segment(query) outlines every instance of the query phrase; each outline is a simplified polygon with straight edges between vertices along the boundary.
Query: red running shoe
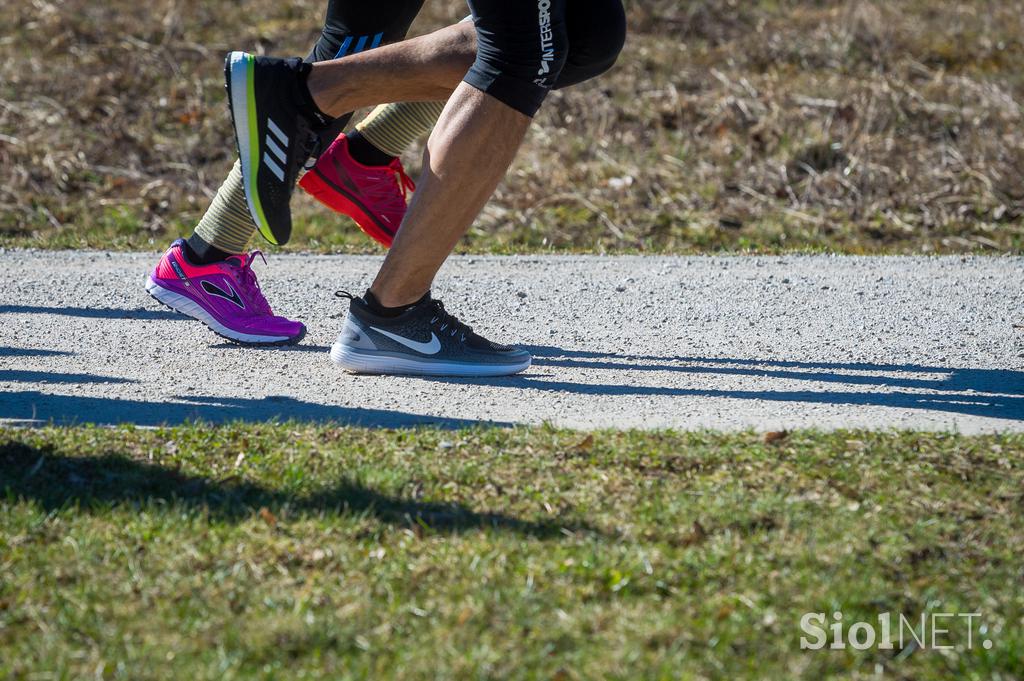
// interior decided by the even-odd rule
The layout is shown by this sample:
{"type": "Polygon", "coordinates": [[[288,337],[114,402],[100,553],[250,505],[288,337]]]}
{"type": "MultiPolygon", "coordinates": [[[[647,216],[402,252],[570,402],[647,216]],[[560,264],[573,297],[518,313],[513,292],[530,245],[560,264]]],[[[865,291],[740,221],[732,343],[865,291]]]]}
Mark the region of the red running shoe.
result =
{"type": "Polygon", "coordinates": [[[320,157],[315,166],[302,177],[299,184],[309,194],[328,207],[353,219],[366,234],[386,247],[390,247],[407,210],[407,195],[415,189],[415,185],[405,172],[400,160],[396,159],[388,166],[378,167],[364,165],[355,160],[349,152],[347,137],[342,133],[320,157]]]}

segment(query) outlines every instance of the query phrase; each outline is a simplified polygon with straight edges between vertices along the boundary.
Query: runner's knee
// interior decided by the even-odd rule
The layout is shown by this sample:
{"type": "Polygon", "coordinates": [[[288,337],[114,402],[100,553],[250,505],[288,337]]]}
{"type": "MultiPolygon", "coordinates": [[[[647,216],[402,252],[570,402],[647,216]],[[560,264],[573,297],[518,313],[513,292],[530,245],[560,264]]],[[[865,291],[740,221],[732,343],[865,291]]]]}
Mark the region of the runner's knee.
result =
{"type": "Polygon", "coordinates": [[[566,63],[554,89],[559,89],[580,83],[598,76],[607,71],[615,64],[624,45],[626,34],[626,18],[621,0],[569,0],[567,12],[567,33],[570,46],[566,63]]]}

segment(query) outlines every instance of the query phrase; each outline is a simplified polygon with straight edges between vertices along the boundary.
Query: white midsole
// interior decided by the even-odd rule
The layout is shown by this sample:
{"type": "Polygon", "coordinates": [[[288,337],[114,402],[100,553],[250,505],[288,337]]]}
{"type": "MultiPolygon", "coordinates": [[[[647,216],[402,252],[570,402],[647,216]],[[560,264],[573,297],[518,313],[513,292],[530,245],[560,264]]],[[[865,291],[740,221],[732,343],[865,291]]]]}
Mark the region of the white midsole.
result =
{"type": "Polygon", "coordinates": [[[511,375],[524,371],[531,365],[532,359],[529,358],[518,364],[499,365],[430,361],[423,361],[411,357],[407,359],[390,356],[376,356],[359,352],[341,343],[334,343],[331,352],[331,358],[334,363],[353,373],[416,375],[472,377],[491,377],[511,375]]]}
{"type": "Polygon", "coordinates": [[[152,278],[148,276],[145,287],[148,293],[165,305],[178,312],[202,322],[217,333],[240,342],[255,343],[274,343],[291,340],[290,336],[274,336],[247,334],[233,330],[220,323],[195,301],[185,296],[159,286],[152,278]]]}
{"type": "Polygon", "coordinates": [[[239,51],[232,51],[229,56],[231,74],[230,83],[230,98],[243,180],[243,184],[247,199],[247,205],[255,224],[259,226],[263,224],[263,218],[257,213],[253,199],[255,188],[255,175],[257,168],[253,167],[251,158],[252,142],[249,126],[248,95],[248,55],[239,51]]]}

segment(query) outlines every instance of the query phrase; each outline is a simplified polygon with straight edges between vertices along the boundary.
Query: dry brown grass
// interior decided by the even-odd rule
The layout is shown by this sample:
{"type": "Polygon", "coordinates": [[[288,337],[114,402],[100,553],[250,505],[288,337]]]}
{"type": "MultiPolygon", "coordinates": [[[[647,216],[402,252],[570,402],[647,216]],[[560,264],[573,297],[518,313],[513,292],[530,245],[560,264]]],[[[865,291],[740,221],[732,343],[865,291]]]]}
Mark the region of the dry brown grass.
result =
{"type": "MultiPolygon", "coordinates": [[[[466,250],[570,249],[662,251],[820,249],[855,252],[1020,251],[1024,242],[1024,141],[1021,107],[1024,83],[1024,3],[999,0],[969,2],[769,1],[629,2],[631,38],[616,70],[597,82],[552,95],[511,174],[466,241],[466,250]]],[[[323,0],[216,2],[157,0],[151,3],[17,0],[6,9],[0,42],[0,243],[23,245],[149,247],[187,230],[205,207],[233,158],[221,77],[222,54],[236,48],[279,54],[305,53],[319,29],[323,0]]],[[[370,248],[350,227],[302,198],[294,247],[333,251],[370,248]]],[[[461,2],[428,2],[417,32],[457,19],[465,11],[461,2]]]]}

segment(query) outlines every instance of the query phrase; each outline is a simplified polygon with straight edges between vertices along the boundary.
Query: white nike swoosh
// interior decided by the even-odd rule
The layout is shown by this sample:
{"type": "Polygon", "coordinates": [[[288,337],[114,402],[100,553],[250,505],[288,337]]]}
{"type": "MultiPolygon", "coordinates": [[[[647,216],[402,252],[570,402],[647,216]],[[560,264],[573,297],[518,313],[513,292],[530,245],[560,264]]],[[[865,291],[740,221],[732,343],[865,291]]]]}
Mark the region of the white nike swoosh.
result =
{"type": "Polygon", "coordinates": [[[418,342],[390,332],[371,326],[371,329],[419,353],[427,355],[433,355],[438,353],[441,349],[441,343],[435,334],[431,331],[431,340],[428,342],[418,342]]]}

